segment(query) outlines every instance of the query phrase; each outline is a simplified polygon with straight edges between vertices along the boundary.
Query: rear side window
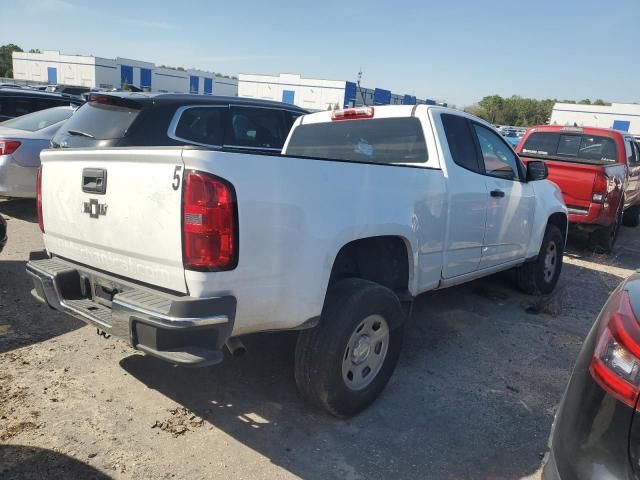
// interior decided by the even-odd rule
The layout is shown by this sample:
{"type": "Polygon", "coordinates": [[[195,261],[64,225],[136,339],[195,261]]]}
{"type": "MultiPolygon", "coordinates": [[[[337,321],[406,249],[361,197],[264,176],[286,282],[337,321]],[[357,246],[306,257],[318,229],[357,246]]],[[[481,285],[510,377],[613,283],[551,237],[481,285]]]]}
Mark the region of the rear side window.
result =
{"type": "Polygon", "coordinates": [[[0,124],[1,126],[8,127],[15,129],[33,132],[50,126],[56,123],[66,120],[72,115],[73,111],[71,108],[60,107],[56,108],[47,109],[36,112],[8,120],[0,124]]]}
{"type": "Polygon", "coordinates": [[[285,124],[284,112],[278,109],[250,107],[238,107],[232,106],[229,110],[229,123],[225,133],[224,144],[230,147],[236,147],[281,150],[289,130],[285,124]]]}
{"type": "Polygon", "coordinates": [[[616,163],[617,151],[615,142],[612,138],[603,136],[582,134],[566,134],[555,132],[534,132],[528,137],[521,150],[523,155],[531,155],[539,157],[549,157],[555,160],[578,161],[599,164],[616,163]]]}
{"type": "Polygon", "coordinates": [[[474,141],[469,123],[465,118],[458,115],[442,114],[441,118],[449,147],[454,162],[465,169],[477,172],[481,171],[478,162],[477,154],[474,141]]]}
{"type": "Polygon", "coordinates": [[[61,143],[57,140],[63,137],[81,137],[96,140],[105,140],[118,139],[125,136],[129,128],[140,112],[141,106],[137,105],[132,102],[117,104],[98,103],[92,102],[84,105],[66,122],[53,139],[53,143],[61,143]]]}
{"type": "Polygon", "coordinates": [[[175,137],[187,141],[206,145],[221,146],[224,138],[224,128],[226,119],[227,107],[195,107],[188,108],[180,115],[178,123],[175,129],[175,137]]]}
{"type": "Polygon", "coordinates": [[[428,158],[422,127],[418,119],[410,117],[406,118],[390,118],[336,121],[298,126],[292,134],[285,154],[295,156],[389,164],[400,163],[424,163],[428,158]]]}

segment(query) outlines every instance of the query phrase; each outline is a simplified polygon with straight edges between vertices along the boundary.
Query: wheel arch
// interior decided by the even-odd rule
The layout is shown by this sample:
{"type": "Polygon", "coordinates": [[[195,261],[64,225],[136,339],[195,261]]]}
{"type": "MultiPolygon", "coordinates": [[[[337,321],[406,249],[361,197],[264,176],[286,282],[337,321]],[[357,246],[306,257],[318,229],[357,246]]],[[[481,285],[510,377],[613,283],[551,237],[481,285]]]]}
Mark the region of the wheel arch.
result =
{"type": "Polygon", "coordinates": [[[412,245],[408,239],[401,235],[378,235],[358,238],[350,241],[339,248],[333,259],[325,293],[335,283],[346,278],[359,278],[371,281],[387,287],[396,293],[401,300],[407,300],[411,298],[412,285],[414,280],[414,258],[412,245]]]}

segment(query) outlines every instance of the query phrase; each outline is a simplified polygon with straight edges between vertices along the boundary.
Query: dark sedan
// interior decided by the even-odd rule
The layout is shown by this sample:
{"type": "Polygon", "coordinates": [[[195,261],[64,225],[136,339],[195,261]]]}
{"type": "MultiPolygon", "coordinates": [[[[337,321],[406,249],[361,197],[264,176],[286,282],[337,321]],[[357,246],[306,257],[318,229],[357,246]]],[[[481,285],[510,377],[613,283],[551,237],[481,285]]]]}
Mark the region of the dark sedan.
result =
{"type": "Polygon", "coordinates": [[[640,397],[640,288],[640,273],[634,273],[612,293],[586,339],[557,413],[550,441],[550,449],[543,475],[544,480],[623,480],[640,478],[640,414],[638,401],[640,397]]]}

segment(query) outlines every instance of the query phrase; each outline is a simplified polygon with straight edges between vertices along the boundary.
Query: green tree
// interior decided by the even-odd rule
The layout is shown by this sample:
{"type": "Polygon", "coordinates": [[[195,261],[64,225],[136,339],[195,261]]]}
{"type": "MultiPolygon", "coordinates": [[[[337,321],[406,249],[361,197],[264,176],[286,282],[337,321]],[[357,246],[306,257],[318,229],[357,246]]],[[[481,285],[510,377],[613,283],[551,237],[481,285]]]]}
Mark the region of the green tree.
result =
{"type": "Polygon", "coordinates": [[[577,103],[580,104],[587,105],[591,105],[591,102],[589,98],[581,100],[577,103]]]}
{"type": "Polygon", "coordinates": [[[9,44],[0,46],[0,76],[5,77],[13,78],[13,74],[12,53],[16,51],[19,52],[23,52],[23,50],[18,46],[14,44],[9,44]]]}
{"type": "Polygon", "coordinates": [[[30,48],[29,53],[43,53],[38,49],[31,49],[30,48]]]}
{"type": "Polygon", "coordinates": [[[593,103],[593,105],[604,106],[611,105],[611,103],[603,101],[602,99],[596,99],[593,103]]]}

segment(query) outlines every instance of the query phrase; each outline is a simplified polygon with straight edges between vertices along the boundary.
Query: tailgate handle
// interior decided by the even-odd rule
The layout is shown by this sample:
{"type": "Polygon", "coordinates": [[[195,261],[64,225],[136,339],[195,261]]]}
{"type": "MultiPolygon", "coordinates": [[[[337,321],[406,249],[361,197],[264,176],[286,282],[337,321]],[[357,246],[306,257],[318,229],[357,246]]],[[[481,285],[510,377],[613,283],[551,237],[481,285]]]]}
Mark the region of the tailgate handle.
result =
{"type": "Polygon", "coordinates": [[[107,176],[107,172],[105,169],[91,168],[84,168],[82,174],[82,191],[88,193],[106,194],[107,176]]]}

